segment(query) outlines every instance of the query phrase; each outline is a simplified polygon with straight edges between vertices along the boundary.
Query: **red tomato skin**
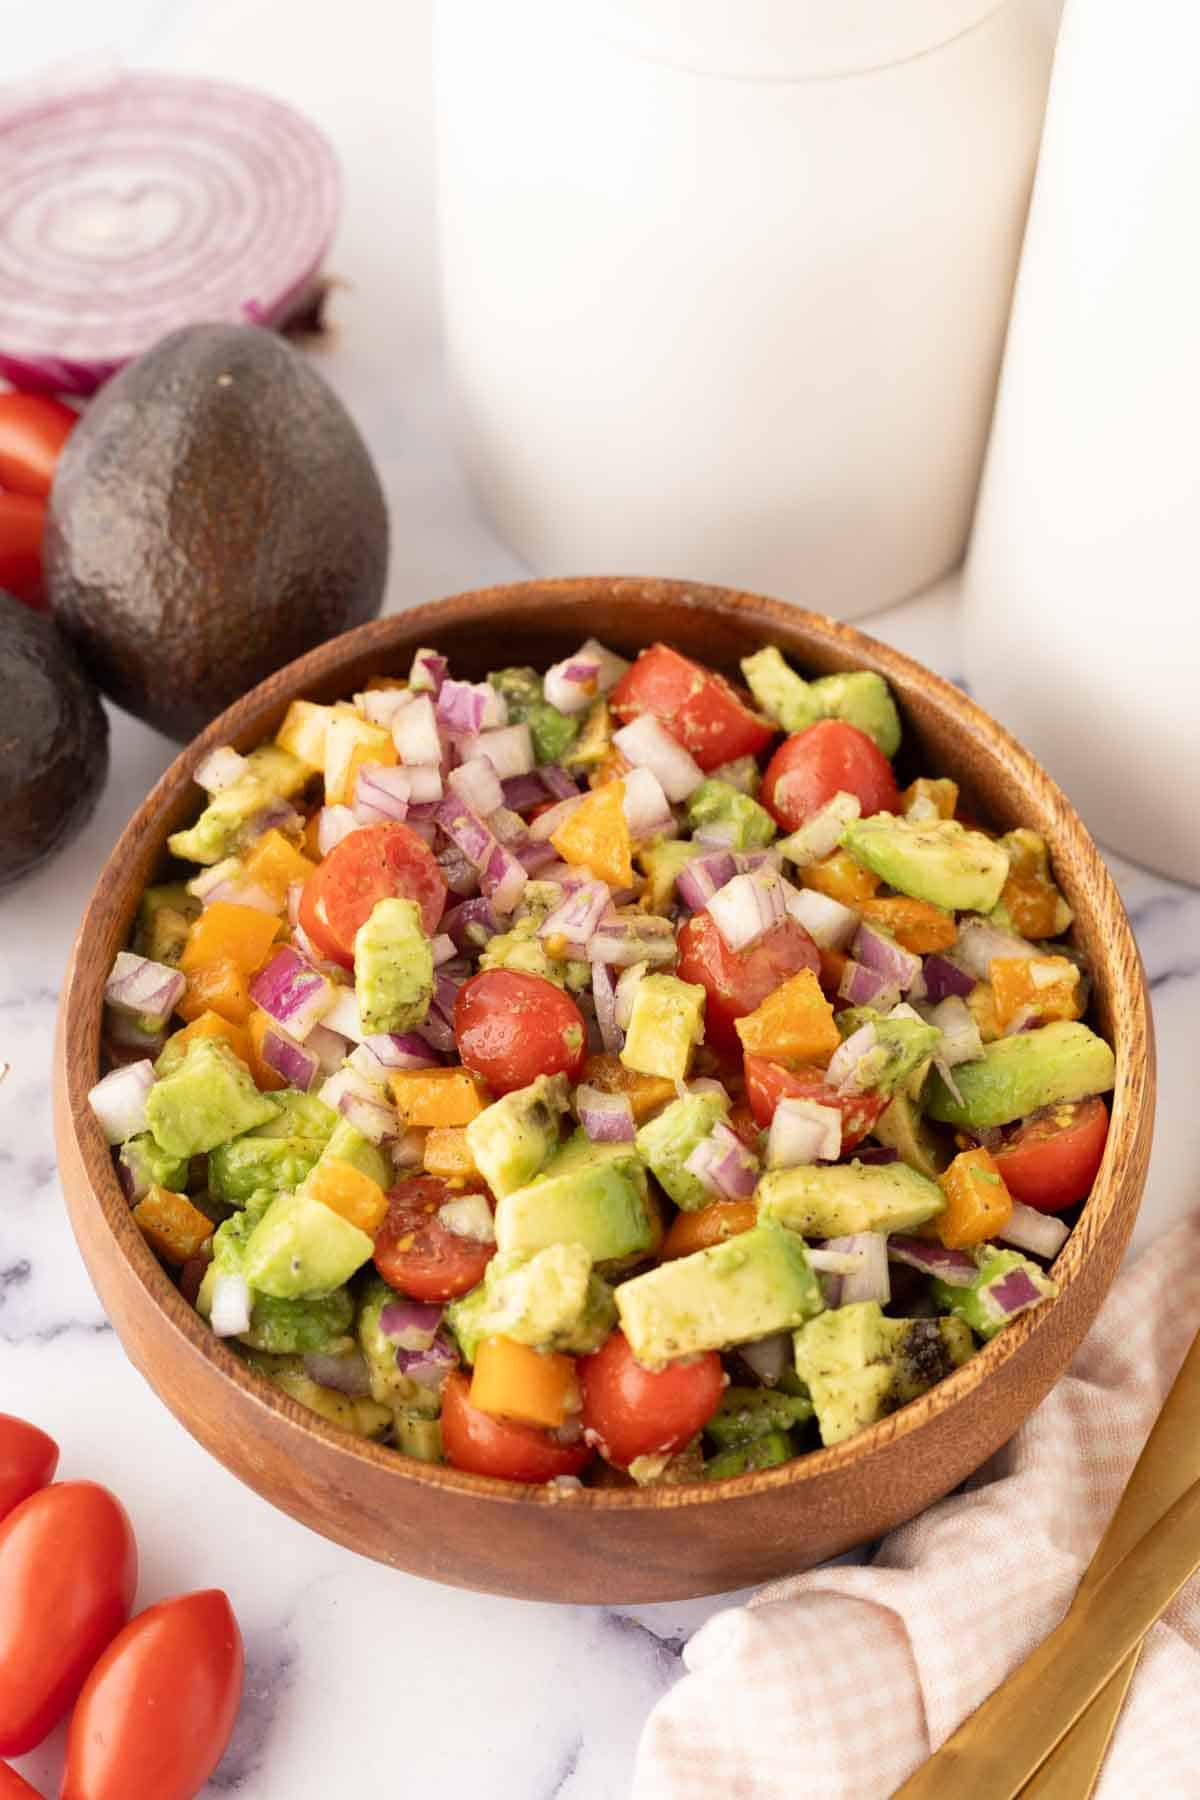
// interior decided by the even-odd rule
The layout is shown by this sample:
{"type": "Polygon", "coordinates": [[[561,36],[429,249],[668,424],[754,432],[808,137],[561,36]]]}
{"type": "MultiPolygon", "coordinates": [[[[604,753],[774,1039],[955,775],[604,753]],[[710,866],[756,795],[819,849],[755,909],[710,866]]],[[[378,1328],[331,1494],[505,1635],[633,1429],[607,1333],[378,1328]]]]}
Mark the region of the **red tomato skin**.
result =
{"type": "Polygon", "coordinates": [[[784,1097],[809,1098],[842,1111],[842,1154],[856,1148],[889,1105],[889,1098],[876,1094],[840,1095],[827,1084],[822,1069],[806,1065],[789,1067],[758,1055],[746,1055],[745,1062],[747,1099],[760,1128],[769,1128],[777,1103],[784,1097]]]}
{"type": "Polygon", "coordinates": [[[727,947],[711,915],[702,911],[687,921],[678,934],[678,977],[685,982],[700,984],[705,990],[705,1041],[718,1049],[741,1051],[734,1021],[753,1011],[786,980],[804,969],[819,970],[819,952],[811,937],[797,921],[785,918],[749,949],[734,952],[727,947]]]}
{"type": "Polygon", "coordinates": [[[43,395],[9,393],[0,395],[0,489],[45,500],[49,496],[58,459],[66,439],[78,421],[78,415],[59,401],[43,395]]]}
{"type": "Polygon", "coordinates": [[[227,1596],[219,1590],[207,1590],[161,1601],[130,1621],[91,1670],[72,1716],[61,1800],[133,1800],[134,1795],[163,1800],[193,1800],[218,1764],[232,1734],[242,1692],[244,1661],[242,1638],[227,1596]]]}
{"type": "Polygon", "coordinates": [[[586,1054],[586,1029],[579,1008],[567,993],[542,976],[511,970],[485,970],[465,982],[457,996],[454,1014],[454,1029],[461,1061],[500,1095],[525,1087],[542,1075],[564,1073],[575,1082],[586,1054]]]}
{"type": "Polygon", "coordinates": [[[674,1454],[693,1438],[717,1409],[726,1382],[719,1354],[710,1351],[652,1372],[637,1362],[622,1332],[614,1331],[597,1352],[581,1358],[577,1364],[582,1395],[584,1430],[609,1462],[624,1469],[640,1455],[674,1454]]]}
{"type": "Polygon", "coordinates": [[[58,1464],[59,1450],[53,1439],[29,1422],[13,1415],[0,1414],[0,1521],[27,1498],[52,1482],[58,1464]]]}
{"type": "Polygon", "coordinates": [[[375,1239],[374,1263],[378,1272],[398,1293],[417,1301],[433,1303],[457,1298],[478,1284],[496,1247],[454,1234],[435,1217],[439,1207],[452,1198],[460,1197],[467,1188],[452,1188],[439,1176],[418,1175],[401,1182],[389,1194],[389,1210],[375,1239]],[[416,1241],[403,1250],[400,1243],[411,1237],[416,1241]]]}
{"type": "Polygon", "coordinates": [[[380,898],[394,897],[414,899],[421,907],[423,927],[432,937],[444,911],[447,891],[445,880],[427,844],[403,823],[395,822],[361,828],[337,844],[306,882],[300,898],[299,923],[321,955],[352,969],[354,936],[380,898]]]}
{"type": "Polygon", "coordinates": [[[463,1471],[527,1483],[544,1483],[558,1476],[578,1475],[592,1455],[590,1447],[582,1441],[577,1445],[557,1444],[549,1434],[533,1426],[496,1419],[471,1405],[469,1398],[470,1379],[459,1370],[449,1376],[444,1387],[441,1422],[444,1449],[450,1465],[463,1471]]]}
{"type": "Polygon", "coordinates": [[[995,1162],[1014,1198],[1040,1211],[1056,1213],[1084,1198],[1092,1188],[1104,1153],[1109,1123],[1108,1111],[1103,1099],[1095,1098],[1065,1106],[1052,1107],[1019,1127],[1009,1143],[994,1152],[995,1162]],[[1070,1123],[1062,1127],[1055,1120],[1071,1114],[1070,1123]]]}
{"type": "Polygon", "coordinates": [[[37,1791],[6,1763],[0,1763],[0,1800],[42,1800],[37,1791]]]}
{"type": "Polygon", "coordinates": [[[864,817],[882,811],[898,813],[902,802],[890,763],[870,737],[842,720],[823,720],[802,732],[789,736],[773,755],[764,773],[760,801],[784,829],[794,832],[840,791],[852,793],[859,799],[864,817]]]}
{"type": "Polygon", "coordinates": [[[36,610],[43,610],[45,600],[42,573],[42,544],[46,509],[43,501],[23,494],[0,491],[0,588],[36,610]]]}
{"type": "Polygon", "coordinates": [[[716,672],[697,664],[661,642],[644,651],[608,695],[611,709],[623,723],[650,712],[687,748],[701,769],[707,772],[743,755],[758,755],[776,735],[776,728],[747,704],[749,697],[716,672]]]}
{"type": "Polygon", "coordinates": [[[123,1507],[107,1489],[87,1481],[48,1486],[26,1499],[0,1527],[0,1755],[22,1755],[39,1744],[70,1707],[93,1663],[126,1621],[136,1588],[138,1559],[132,1527],[123,1507]]]}

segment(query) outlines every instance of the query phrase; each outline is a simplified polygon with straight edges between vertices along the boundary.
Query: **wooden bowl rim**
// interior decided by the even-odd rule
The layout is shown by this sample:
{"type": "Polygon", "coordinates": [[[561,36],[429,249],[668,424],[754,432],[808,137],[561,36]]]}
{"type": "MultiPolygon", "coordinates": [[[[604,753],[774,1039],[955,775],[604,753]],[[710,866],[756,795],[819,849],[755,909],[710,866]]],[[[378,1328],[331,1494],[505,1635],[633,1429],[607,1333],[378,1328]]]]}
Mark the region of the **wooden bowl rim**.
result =
{"type": "Polygon", "coordinates": [[[1093,840],[1067,797],[1023,746],[961,690],[914,659],[853,627],[812,611],[752,593],[685,581],[627,577],[571,577],[523,581],[470,590],[369,622],[329,641],[287,665],[236,701],[179,753],[132,816],[103,868],[79,926],[60,1002],[62,1052],[55,1078],[66,1082],[70,1127],[96,1203],[150,1301],[162,1308],[181,1340],[179,1350],[202,1356],[254,1403],[353,1461],[373,1466],[392,1479],[486,1498],[500,1505],[573,1506],[601,1510],[661,1510],[718,1505],[725,1499],[804,1485],[870,1457],[897,1438],[912,1437],[939,1415],[968,1400],[992,1375],[1034,1340],[1075,1281],[1088,1247],[1113,1221],[1120,1197],[1123,1150],[1132,1145],[1154,1089],[1153,1033],[1141,960],[1121,900],[1093,840]],[[1111,1011],[1128,1022],[1128,1036],[1147,1045],[1144,1060],[1119,1060],[1106,1158],[1084,1213],[1053,1268],[1060,1296],[1020,1317],[955,1372],[917,1399],[840,1445],[809,1452],[781,1466],[721,1481],[662,1488],[563,1488],[518,1483],[421,1462],[347,1432],[297,1403],[239,1359],[182,1298],[139,1232],[114,1170],[110,1150],[87,1104],[88,1088],[98,1076],[102,969],[84,978],[79,953],[102,923],[123,909],[123,872],[146,822],[175,799],[207,751],[243,733],[259,712],[281,714],[289,701],[366,654],[386,655],[398,640],[437,644],[439,631],[496,608],[536,616],[556,600],[569,600],[598,587],[701,611],[745,612],[778,628],[789,655],[802,654],[802,646],[785,640],[803,637],[832,649],[849,665],[875,667],[903,691],[915,688],[985,745],[992,759],[1025,788],[1041,787],[1043,799],[1062,813],[1061,839],[1070,838],[1095,887],[1093,913],[1113,954],[1113,967],[1135,972],[1114,982],[1111,1011]],[[93,1054],[71,1058],[65,1047],[78,1043],[93,1054]]]}

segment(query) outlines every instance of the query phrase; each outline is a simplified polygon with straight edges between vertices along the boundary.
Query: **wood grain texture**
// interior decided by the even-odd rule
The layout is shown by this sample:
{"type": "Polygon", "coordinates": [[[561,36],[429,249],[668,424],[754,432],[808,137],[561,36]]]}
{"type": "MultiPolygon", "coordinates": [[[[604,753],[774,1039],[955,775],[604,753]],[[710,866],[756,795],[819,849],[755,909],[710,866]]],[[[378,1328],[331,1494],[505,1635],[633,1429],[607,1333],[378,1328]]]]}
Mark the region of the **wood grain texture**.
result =
{"type": "Polygon", "coordinates": [[[685,1598],[793,1573],[893,1528],[951,1490],[1006,1441],[1066,1367],[1119,1267],[1144,1186],[1153,1123],[1154,1049],[1143,971],[1123,907],[1093,842],[1062,793],[1025,750],[959,691],[897,652],[828,618],[759,597],[687,583],[600,578],[526,583],[469,593],[360,627],[282,670],[218,718],[171,766],[127,827],[100,877],[80,929],[60,1002],[55,1088],[56,1131],[63,1183],[73,1227],[95,1287],[131,1359],[184,1426],[245,1483],[321,1533],[378,1560],[456,1585],[542,1600],[618,1603],[685,1598]],[[1017,1321],[932,1392],[847,1443],[726,1483],[653,1490],[528,1488],[422,1464],[342,1434],[254,1374],[210,1332],[178,1294],[134,1226],[85,1095],[98,1076],[102,985],[116,951],[124,945],[140,893],[162,863],[165,837],[196,813],[202,798],[190,774],[210,748],[228,742],[245,751],[273,731],[294,696],[331,700],[356,690],[374,673],[405,673],[414,648],[427,643],[450,655],[457,673],[478,677],[497,664],[558,659],[591,633],[631,655],[658,638],[734,674],[740,655],[776,642],[807,672],[872,668],[889,679],[906,720],[900,771],[953,774],[973,806],[1003,828],[1025,823],[1046,836],[1057,877],[1076,914],[1075,938],[1092,963],[1097,1023],[1116,1047],[1117,1076],[1108,1149],[1095,1189],[1055,1268],[1060,1296],[1017,1321]]]}

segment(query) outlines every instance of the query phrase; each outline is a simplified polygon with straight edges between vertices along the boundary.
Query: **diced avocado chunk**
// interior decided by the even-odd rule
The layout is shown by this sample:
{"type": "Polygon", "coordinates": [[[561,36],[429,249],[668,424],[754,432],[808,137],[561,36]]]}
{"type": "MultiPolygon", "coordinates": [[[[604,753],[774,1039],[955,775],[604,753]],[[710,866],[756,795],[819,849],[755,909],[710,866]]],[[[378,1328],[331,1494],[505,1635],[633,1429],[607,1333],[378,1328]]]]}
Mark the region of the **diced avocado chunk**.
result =
{"type": "Polygon", "coordinates": [[[632,1146],[625,1144],[592,1144],[580,1130],[548,1164],[544,1172],[528,1185],[504,1194],[498,1201],[495,1219],[498,1250],[535,1252],[553,1244],[581,1244],[598,1268],[616,1268],[640,1258],[653,1248],[659,1229],[649,1198],[645,1170],[632,1146]]]}
{"type": "Polygon", "coordinates": [[[793,1458],[795,1450],[790,1438],[782,1430],[771,1430],[757,1437],[732,1445],[704,1462],[702,1477],[706,1480],[719,1480],[783,1464],[793,1458]]]}
{"type": "Polygon", "coordinates": [[[380,1278],[374,1277],[362,1295],[356,1329],[359,1344],[367,1365],[372,1395],[375,1400],[413,1415],[436,1416],[440,1407],[440,1396],[436,1388],[418,1383],[402,1372],[397,1362],[397,1344],[383,1333],[380,1322],[381,1314],[387,1306],[402,1302],[401,1297],[380,1278]]]}
{"type": "Polygon", "coordinates": [[[137,954],[172,967],[177,965],[187,940],[189,925],[202,911],[200,900],[189,894],[184,883],[155,885],[145,891],[140,902],[133,946],[137,954]]]}
{"type": "Polygon", "coordinates": [[[894,757],[901,740],[900,719],[888,685],[881,675],[866,670],[829,674],[808,683],[789,667],[776,647],[770,647],[742,661],[743,672],[759,707],[789,732],[801,732],[823,718],[840,719],[856,727],[875,742],[886,757],[894,757]]]}
{"type": "Polygon", "coordinates": [[[393,1414],[389,1408],[372,1399],[351,1397],[319,1384],[309,1377],[299,1357],[275,1357],[258,1351],[248,1351],[246,1361],[291,1397],[330,1422],[356,1435],[371,1439],[383,1438],[393,1427],[393,1414]]]}
{"type": "Polygon", "coordinates": [[[271,1096],[278,1109],[276,1116],[257,1130],[258,1137],[279,1137],[311,1139],[323,1144],[328,1141],[340,1121],[337,1112],[313,1095],[294,1088],[273,1091],[271,1096]]]}
{"type": "Polygon", "coordinates": [[[509,1093],[493,1103],[466,1126],[466,1140],[475,1164],[494,1194],[500,1197],[526,1186],[544,1168],[559,1147],[559,1122],[568,1105],[568,1087],[564,1076],[540,1076],[529,1086],[509,1093]]]}
{"type": "Polygon", "coordinates": [[[582,1355],[597,1350],[616,1324],[616,1308],[609,1285],[593,1273],[589,1252],[578,1243],[555,1243],[535,1253],[499,1252],[489,1263],[482,1283],[447,1308],[447,1321],[466,1361],[473,1364],[479,1342],[486,1336],[503,1336],[540,1350],[582,1355]]]}
{"type": "Polygon", "coordinates": [[[393,1167],[386,1155],[348,1120],[340,1119],[324,1146],[320,1160],[346,1163],[368,1177],[386,1191],[391,1187],[394,1176],[393,1167]]]}
{"type": "Polygon", "coordinates": [[[672,1200],[685,1211],[698,1210],[711,1202],[712,1194],[704,1184],[684,1166],[688,1158],[728,1110],[728,1099],[722,1094],[703,1092],[676,1099],[638,1131],[636,1139],[637,1150],[672,1200]]]}
{"type": "Polygon", "coordinates": [[[944,1329],[948,1321],[887,1319],[876,1301],[855,1303],[824,1313],[795,1333],[796,1368],[811,1393],[823,1441],[827,1446],[843,1441],[933,1385],[971,1355],[972,1342],[959,1331],[944,1329]]]}
{"type": "Polygon", "coordinates": [[[186,1055],[170,1073],[158,1079],[146,1100],[146,1121],[160,1149],[183,1159],[206,1152],[272,1119],[279,1109],[273,1099],[257,1090],[246,1068],[225,1042],[202,1036],[189,1041],[186,1055]]]}
{"type": "Polygon", "coordinates": [[[680,875],[688,863],[705,854],[705,846],[683,839],[657,840],[650,845],[641,847],[636,853],[638,861],[648,881],[642,898],[648,910],[657,913],[667,913],[674,899],[676,884],[680,875]]]}
{"type": "Polygon", "coordinates": [[[324,1296],[313,1299],[281,1299],[257,1292],[253,1297],[250,1332],[242,1334],[241,1341],[260,1351],[285,1355],[327,1351],[346,1338],[353,1322],[354,1304],[349,1289],[343,1286],[324,1296]]]}
{"type": "Polygon", "coordinates": [[[695,1046],[703,1040],[705,992],[703,986],[684,982],[671,975],[653,974],[645,976],[636,989],[621,1062],[636,1072],[681,1081],[687,1074],[695,1046]]]}
{"type": "Polygon", "coordinates": [[[870,1231],[909,1232],[943,1212],[946,1200],[938,1184],[903,1163],[869,1165],[856,1160],[846,1164],[797,1166],[769,1171],[760,1181],[757,1191],[759,1221],[773,1220],[806,1238],[832,1238],[870,1231]]]}
{"type": "Polygon", "coordinates": [[[815,1413],[809,1395],[791,1395],[769,1389],[733,1386],[726,1390],[716,1411],[704,1426],[705,1433],[719,1448],[728,1448],[776,1431],[785,1432],[807,1422],[815,1413]]]}
{"type": "Polygon", "coordinates": [[[1115,1082],[1115,1058],[1111,1047],[1087,1026],[1077,1021],[1058,1021],[985,1044],[981,1058],[954,1068],[953,1075],[962,1100],[956,1099],[938,1073],[931,1076],[926,1096],[926,1111],[936,1121],[969,1129],[998,1126],[1014,1121],[1048,1105],[1065,1104],[1107,1092],[1115,1082]]]}
{"type": "Polygon", "coordinates": [[[689,825],[694,830],[707,825],[719,824],[727,829],[729,848],[741,850],[765,847],[775,838],[778,828],[774,819],[755,799],[726,782],[710,777],[695,789],[688,802],[689,825]]]}
{"type": "Polygon", "coordinates": [[[321,1202],[302,1192],[277,1196],[257,1224],[244,1247],[243,1272],[252,1289],[280,1300],[320,1297],[343,1285],[373,1254],[373,1239],[321,1202]]]}
{"type": "Polygon", "coordinates": [[[915,1015],[911,1017],[886,1015],[864,1006],[845,1010],[837,1015],[837,1024],[845,1039],[865,1024],[873,1025],[875,1032],[875,1046],[865,1053],[856,1073],[856,1084],[861,1091],[891,1094],[907,1082],[935,1051],[942,1035],[939,1027],[927,1023],[915,1015]]]}
{"type": "Polygon", "coordinates": [[[602,698],[595,701],[587,712],[580,734],[561,759],[565,767],[575,773],[587,772],[601,764],[609,752],[613,734],[612,718],[606,701],[602,698]]]}
{"type": "Polygon", "coordinates": [[[420,907],[410,899],[389,897],[378,901],[355,937],[355,986],[362,1026],[367,1034],[407,1031],[425,1020],[433,991],[433,965],[431,941],[424,932],[420,907]]]}
{"type": "Polygon", "coordinates": [[[230,1205],[242,1206],[253,1194],[290,1192],[297,1188],[321,1156],[323,1146],[320,1140],[300,1138],[271,1138],[250,1133],[219,1146],[208,1154],[208,1176],[210,1192],[230,1205]]]}
{"type": "Polygon", "coordinates": [[[916,821],[884,812],[850,822],[843,835],[843,846],[860,862],[899,892],[949,910],[989,912],[998,901],[1008,875],[1009,859],[1005,849],[991,839],[952,820],[916,821]]]}
{"type": "Polygon", "coordinates": [[[120,1147],[119,1160],[127,1171],[132,1182],[132,1199],[137,1200],[144,1196],[151,1186],[158,1185],[175,1192],[182,1192],[186,1187],[189,1170],[187,1157],[177,1157],[162,1150],[148,1130],[130,1138],[120,1147]]]}
{"type": "Polygon", "coordinates": [[[936,1278],[932,1284],[935,1302],[983,1338],[989,1339],[1014,1317],[1058,1293],[1058,1284],[1035,1263],[1017,1251],[984,1246],[975,1254],[980,1269],[970,1286],[954,1287],[936,1278]]]}
{"type": "Polygon", "coordinates": [[[537,763],[560,762],[574,742],[581,726],[577,717],[563,714],[544,699],[542,679],[531,667],[512,667],[490,673],[488,680],[506,699],[510,723],[526,722],[529,727],[537,763]]]}
{"type": "Polygon", "coordinates": [[[422,1416],[404,1408],[397,1408],[394,1414],[393,1442],[396,1451],[427,1463],[441,1463],[444,1457],[440,1420],[434,1417],[422,1416]]]}
{"type": "Polygon", "coordinates": [[[917,1397],[968,1361],[975,1351],[975,1340],[968,1326],[957,1316],[911,1320],[884,1320],[885,1328],[892,1333],[895,1364],[893,1398],[897,1404],[904,1404],[917,1397]],[[894,1330],[897,1326],[906,1327],[900,1334],[894,1330]]]}
{"type": "Polygon", "coordinates": [[[948,1167],[953,1155],[953,1147],[933,1130],[913,1100],[905,1092],[897,1092],[884,1112],[872,1127],[871,1135],[882,1145],[895,1149],[903,1162],[934,1181],[948,1167]]]}
{"type": "Polygon", "coordinates": [[[683,1356],[754,1340],[775,1331],[792,1328],[821,1311],[824,1299],[800,1237],[771,1222],[761,1224],[720,1244],[662,1264],[621,1284],[615,1292],[620,1322],[636,1360],[653,1370],[683,1356]]]}
{"type": "Polygon", "coordinates": [[[479,962],[480,970],[504,968],[539,976],[562,988],[579,992],[591,983],[591,967],[590,963],[552,957],[547,950],[545,941],[538,936],[538,927],[548,908],[542,908],[537,911],[525,912],[514,920],[509,931],[494,935],[483,949],[479,962]]]}
{"type": "Polygon", "coordinates": [[[790,668],[776,646],[769,646],[741,661],[742,672],[759,709],[789,733],[802,732],[823,717],[819,699],[812,691],[812,685],[790,668]]]}
{"type": "Polygon", "coordinates": [[[172,854],[180,859],[212,866],[237,849],[246,825],[273,800],[293,798],[306,784],[309,773],[304,763],[278,745],[264,744],[247,755],[248,768],[241,778],[215,794],[192,828],[172,834],[167,843],[172,854]]]}

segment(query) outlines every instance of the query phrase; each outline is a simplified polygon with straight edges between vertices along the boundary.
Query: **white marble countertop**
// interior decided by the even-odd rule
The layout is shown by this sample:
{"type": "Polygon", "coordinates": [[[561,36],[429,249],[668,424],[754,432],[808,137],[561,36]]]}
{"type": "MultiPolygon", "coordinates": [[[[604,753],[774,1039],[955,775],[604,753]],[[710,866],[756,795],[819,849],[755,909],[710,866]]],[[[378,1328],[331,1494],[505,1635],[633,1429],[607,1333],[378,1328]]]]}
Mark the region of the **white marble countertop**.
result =
{"type": "MultiPolygon", "coordinates": [[[[681,1674],[681,1645],[726,1598],[635,1609],[557,1608],[457,1593],[375,1566],[323,1541],[244,1489],[188,1437],[126,1361],[84,1274],[61,1203],[51,1130],[49,1072],[56,995],[74,929],[92,882],[120,827],[173,754],[166,741],[124,716],[113,715],[113,775],[91,826],[55,863],[0,904],[0,1056],[14,1067],[0,1094],[0,1408],[31,1415],[61,1441],[64,1477],[96,1477],[124,1497],[143,1551],[139,1605],[172,1592],[215,1584],[229,1590],[246,1633],[247,1695],[233,1746],[206,1794],[236,1793],[248,1800],[326,1800],[389,1776],[413,1794],[435,1781],[497,1800],[618,1800],[626,1793],[637,1734],[652,1703],[681,1674]]],[[[107,43],[132,60],[254,81],[307,108],[332,136],[346,167],[346,213],[331,268],[348,284],[335,298],[333,336],[315,355],[362,425],[381,469],[394,521],[388,609],[525,573],[475,510],[449,449],[438,342],[432,243],[428,0],[383,7],[361,0],[320,8],[308,0],[108,0],[101,25],[84,0],[38,11],[3,0],[8,71],[107,43]]],[[[1200,1134],[1189,1049],[1200,999],[1200,895],[1114,862],[1141,945],[1154,995],[1160,1059],[1159,1132],[1137,1241],[1144,1242],[1197,1199],[1200,1134]]],[[[953,580],[933,594],[868,621],[866,627],[954,677],[958,656],[953,580]]],[[[17,1766],[47,1790],[61,1758],[60,1735],[17,1766]]]]}

